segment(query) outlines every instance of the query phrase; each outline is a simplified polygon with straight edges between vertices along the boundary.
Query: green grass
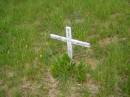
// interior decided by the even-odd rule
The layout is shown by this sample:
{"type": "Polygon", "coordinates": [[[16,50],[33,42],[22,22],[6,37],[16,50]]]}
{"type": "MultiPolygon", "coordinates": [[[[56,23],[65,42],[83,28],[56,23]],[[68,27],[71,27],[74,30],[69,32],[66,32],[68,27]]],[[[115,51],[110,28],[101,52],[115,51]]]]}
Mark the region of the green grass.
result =
{"type": "Polygon", "coordinates": [[[0,0],[0,97],[41,97],[45,97],[57,95],[59,97],[87,97],[91,96],[98,97],[129,97],[130,95],[130,71],[130,15],[130,4],[129,0],[63,0],[7,0],[0,0]],[[64,28],[66,25],[71,26],[73,33],[72,33],[74,38],[77,39],[90,42],[92,45],[90,49],[76,46],[74,46],[74,64],[68,59],[62,57],[66,51],[66,44],[59,41],[50,39],[49,34],[52,33],[60,35],[65,35],[64,28]],[[52,88],[55,83],[49,79],[53,75],[58,84],[56,90],[52,88]],[[96,88],[97,86],[99,90],[92,90],[96,88]],[[54,93],[50,93],[53,89],[54,93]],[[64,79],[61,81],[59,80],[64,79]]]}
{"type": "Polygon", "coordinates": [[[55,77],[59,80],[65,81],[71,78],[76,80],[80,82],[81,82],[85,80],[86,80],[86,75],[89,70],[89,67],[88,69],[87,64],[85,64],[82,62],[81,62],[78,64],[77,64],[70,60],[71,59],[67,56],[69,55],[64,54],[63,56],[55,60],[57,61],[55,62],[51,65],[51,71],[54,77],[55,77]]]}

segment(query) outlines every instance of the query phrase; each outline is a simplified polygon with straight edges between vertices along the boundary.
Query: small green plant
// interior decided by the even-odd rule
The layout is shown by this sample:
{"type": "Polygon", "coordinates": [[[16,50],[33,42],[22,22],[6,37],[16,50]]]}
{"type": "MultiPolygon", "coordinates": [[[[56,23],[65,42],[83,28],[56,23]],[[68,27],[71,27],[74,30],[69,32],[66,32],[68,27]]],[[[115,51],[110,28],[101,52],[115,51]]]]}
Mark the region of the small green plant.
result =
{"type": "Polygon", "coordinates": [[[87,71],[86,64],[85,64],[82,62],[80,62],[77,66],[76,64],[76,69],[75,76],[78,81],[84,81],[86,78],[86,73],[87,71]]]}
{"type": "Polygon", "coordinates": [[[65,79],[69,77],[71,73],[72,71],[73,73],[74,65],[66,54],[61,57],[57,58],[55,62],[53,62],[55,63],[51,65],[51,69],[53,76],[59,79],[60,78],[61,79],[65,79]]]}
{"type": "Polygon", "coordinates": [[[69,78],[74,78],[79,81],[82,81],[86,79],[86,68],[85,64],[82,63],[84,62],[82,62],[78,64],[76,64],[70,60],[70,58],[65,54],[61,57],[57,58],[55,63],[51,65],[51,71],[54,77],[58,78],[59,79],[64,79],[65,80],[69,78]]]}

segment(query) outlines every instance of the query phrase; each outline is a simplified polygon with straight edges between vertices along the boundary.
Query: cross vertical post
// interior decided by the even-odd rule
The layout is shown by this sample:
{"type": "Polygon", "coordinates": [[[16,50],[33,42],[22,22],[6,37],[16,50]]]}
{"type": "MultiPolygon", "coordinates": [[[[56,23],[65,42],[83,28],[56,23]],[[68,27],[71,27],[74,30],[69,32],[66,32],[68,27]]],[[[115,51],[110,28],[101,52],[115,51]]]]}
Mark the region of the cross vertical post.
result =
{"type": "Polygon", "coordinates": [[[71,40],[72,38],[71,31],[71,27],[66,26],[68,27],[66,27],[66,32],[67,44],[68,55],[72,60],[73,55],[72,44],[71,40]]]}

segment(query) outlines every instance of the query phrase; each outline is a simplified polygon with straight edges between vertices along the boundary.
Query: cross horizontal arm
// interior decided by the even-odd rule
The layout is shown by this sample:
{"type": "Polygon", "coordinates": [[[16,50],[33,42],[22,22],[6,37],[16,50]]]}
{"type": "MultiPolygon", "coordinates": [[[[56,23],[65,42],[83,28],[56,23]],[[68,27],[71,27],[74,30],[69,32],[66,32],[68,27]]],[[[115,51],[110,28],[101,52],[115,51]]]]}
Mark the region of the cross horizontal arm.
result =
{"type": "MultiPolygon", "coordinates": [[[[79,41],[74,39],[71,39],[72,44],[78,45],[86,47],[90,47],[90,43],[86,42],[79,41]]],[[[60,40],[66,42],[67,42],[67,38],[66,37],[58,36],[60,35],[50,34],[50,37],[54,39],[60,40]]]]}

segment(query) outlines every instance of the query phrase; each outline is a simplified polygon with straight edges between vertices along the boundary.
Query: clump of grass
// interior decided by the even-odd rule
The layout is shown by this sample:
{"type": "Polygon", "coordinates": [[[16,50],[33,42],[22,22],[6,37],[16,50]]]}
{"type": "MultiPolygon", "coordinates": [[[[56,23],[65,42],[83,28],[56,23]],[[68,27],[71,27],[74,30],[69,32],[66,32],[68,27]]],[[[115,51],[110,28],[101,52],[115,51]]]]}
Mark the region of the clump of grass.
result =
{"type": "Polygon", "coordinates": [[[51,65],[51,71],[54,77],[60,80],[66,80],[70,78],[73,78],[77,80],[77,81],[81,81],[80,82],[85,80],[86,78],[87,68],[86,64],[85,64],[82,62],[81,62],[78,64],[74,63],[65,53],[62,57],[57,58],[55,62],[53,62],[55,63],[51,65]]]}
{"type": "Polygon", "coordinates": [[[76,68],[76,70],[75,74],[77,75],[75,75],[78,81],[84,81],[86,78],[86,74],[88,70],[87,69],[86,64],[85,64],[82,62],[81,62],[76,66],[75,70],[76,68]]]}
{"type": "Polygon", "coordinates": [[[72,64],[71,61],[67,55],[63,55],[62,57],[57,58],[55,62],[53,62],[55,63],[51,65],[51,71],[54,77],[59,78],[66,79],[69,75],[70,77],[71,72],[73,72],[74,66],[73,62],[72,64]]]}

